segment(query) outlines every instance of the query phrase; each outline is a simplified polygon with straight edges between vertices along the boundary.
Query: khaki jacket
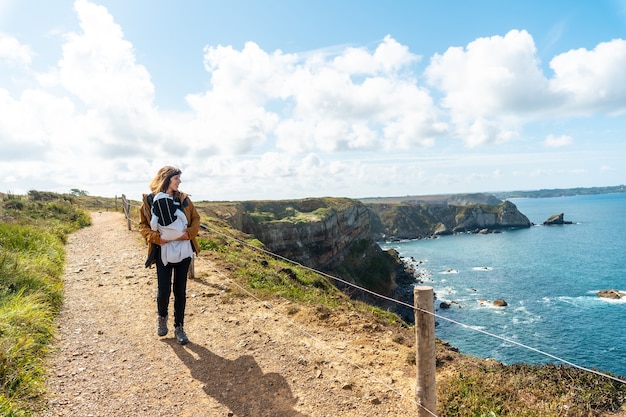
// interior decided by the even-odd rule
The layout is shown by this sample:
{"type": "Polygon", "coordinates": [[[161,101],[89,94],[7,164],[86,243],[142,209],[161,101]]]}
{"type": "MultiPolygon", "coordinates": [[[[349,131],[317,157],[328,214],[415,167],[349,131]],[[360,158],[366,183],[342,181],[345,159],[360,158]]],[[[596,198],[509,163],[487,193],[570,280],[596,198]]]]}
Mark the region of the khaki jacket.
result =
{"type": "MultiPolygon", "coordinates": [[[[152,194],[143,194],[143,202],[140,211],[140,218],[139,229],[141,234],[148,244],[148,259],[145,266],[148,267],[156,262],[156,258],[154,255],[154,251],[159,244],[160,240],[160,233],[151,229],[150,225],[151,215],[151,205],[147,198],[152,194]]],[[[196,238],[200,228],[200,216],[187,194],[178,191],[175,200],[180,201],[182,209],[188,221],[187,230],[192,246],[193,250],[196,254],[201,252],[196,238]]]]}

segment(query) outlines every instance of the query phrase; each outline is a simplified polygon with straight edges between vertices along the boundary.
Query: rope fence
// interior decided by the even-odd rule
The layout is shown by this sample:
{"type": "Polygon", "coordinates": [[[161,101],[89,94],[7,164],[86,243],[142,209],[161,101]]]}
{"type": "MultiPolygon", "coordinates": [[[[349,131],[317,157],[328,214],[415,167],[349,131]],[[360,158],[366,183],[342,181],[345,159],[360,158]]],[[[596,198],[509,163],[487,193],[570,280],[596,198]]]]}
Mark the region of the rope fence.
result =
{"type": "MultiPolygon", "coordinates": [[[[413,310],[416,318],[416,328],[419,320],[423,321],[424,317],[430,317],[433,323],[432,334],[434,339],[434,319],[443,320],[461,327],[516,346],[525,349],[580,370],[591,373],[626,385],[626,380],[592,369],[580,365],[568,360],[506,337],[434,313],[432,306],[418,306],[418,286],[415,295],[416,301],[415,306],[375,292],[348,281],[307,266],[295,261],[214,229],[204,224],[200,224],[202,229],[211,233],[219,235],[272,257],[320,275],[336,282],[373,296],[413,310]]],[[[383,381],[379,380],[365,369],[354,363],[340,353],[328,346],[321,340],[288,318],[284,317],[265,301],[261,300],[248,290],[218,270],[218,275],[231,283],[247,294],[273,311],[309,337],[315,340],[335,355],[361,371],[398,395],[408,400],[418,406],[419,416],[437,416],[434,412],[434,371],[432,377],[432,388],[430,382],[419,382],[425,372],[429,373],[429,369],[418,371],[416,393],[416,400],[410,399],[383,381]]],[[[131,218],[131,203],[122,194],[122,203],[129,230],[131,230],[131,223],[138,225],[139,223],[131,218]]],[[[192,278],[194,259],[198,259],[206,265],[209,265],[202,257],[196,256],[192,261],[190,272],[192,278]]],[[[416,362],[420,361],[419,352],[416,356],[416,362]]],[[[420,347],[420,341],[416,340],[416,347],[420,347]]],[[[419,287],[422,289],[427,288],[432,292],[432,287],[419,287]]],[[[433,356],[432,363],[433,368],[435,361],[433,356]]]]}

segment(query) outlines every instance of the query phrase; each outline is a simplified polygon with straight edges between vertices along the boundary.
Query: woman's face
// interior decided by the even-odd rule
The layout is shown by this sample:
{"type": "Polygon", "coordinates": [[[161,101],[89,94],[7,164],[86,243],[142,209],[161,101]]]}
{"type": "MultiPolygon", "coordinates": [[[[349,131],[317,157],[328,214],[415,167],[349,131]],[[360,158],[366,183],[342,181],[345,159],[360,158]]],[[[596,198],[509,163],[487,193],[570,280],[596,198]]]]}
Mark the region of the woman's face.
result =
{"type": "Polygon", "coordinates": [[[169,193],[177,191],[181,181],[180,175],[175,175],[170,178],[170,180],[167,192],[169,193]]]}

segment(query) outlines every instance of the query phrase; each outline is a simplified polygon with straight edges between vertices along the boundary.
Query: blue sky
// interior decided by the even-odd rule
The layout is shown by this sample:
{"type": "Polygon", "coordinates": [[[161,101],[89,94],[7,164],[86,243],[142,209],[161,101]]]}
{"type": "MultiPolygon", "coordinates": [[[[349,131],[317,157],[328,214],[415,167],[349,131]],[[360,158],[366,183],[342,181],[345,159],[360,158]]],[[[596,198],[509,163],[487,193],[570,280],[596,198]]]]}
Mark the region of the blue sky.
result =
{"type": "Polygon", "coordinates": [[[0,171],[0,191],[22,194],[32,189],[65,192],[77,187],[94,195],[139,197],[160,165],[178,165],[183,171],[181,188],[198,200],[286,199],[319,196],[369,197],[618,185],[626,183],[626,1],[405,1],[383,2],[343,1],[210,1],[116,0],[88,1],[0,0],[0,171]]]}

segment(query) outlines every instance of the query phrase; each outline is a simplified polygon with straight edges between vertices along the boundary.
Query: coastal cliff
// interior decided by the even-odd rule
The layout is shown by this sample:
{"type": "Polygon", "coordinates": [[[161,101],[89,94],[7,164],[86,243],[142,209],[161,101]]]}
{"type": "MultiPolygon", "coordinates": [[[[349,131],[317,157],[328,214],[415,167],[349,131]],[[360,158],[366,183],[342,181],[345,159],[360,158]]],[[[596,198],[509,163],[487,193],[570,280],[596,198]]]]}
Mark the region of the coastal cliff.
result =
{"type": "Polygon", "coordinates": [[[478,204],[471,200],[466,201],[466,205],[445,201],[427,202],[420,200],[413,202],[409,199],[397,203],[377,202],[366,204],[372,216],[372,232],[377,240],[400,239],[414,239],[468,232],[484,233],[516,228],[527,228],[531,226],[529,219],[510,201],[500,201],[491,195],[492,199],[480,198],[490,204],[482,203],[478,204]]]}
{"type": "Polygon", "coordinates": [[[231,227],[253,236],[265,245],[268,250],[312,268],[329,273],[336,273],[343,279],[383,294],[390,294],[394,287],[393,279],[394,271],[398,266],[398,259],[381,249],[374,239],[371,230],[369,209],[359,201],[345,198],[332,198],[328,197],[293,200],[261,201],[249,201],[234,203],[213,204],[213,215],[227,221],[231,227]]]}
{"type": "Polygon", "coordinates": [[[341,264],[352,246],[357,245],[364,249],[373,244],[367,207],[353,200],[329,198],[307,198],[309,199],[282,201],[250,201],[242,203],[241,230],[253,235],[267,246],[269,250],[313,268],[333,269],[341,264]]]}
{"type": "MultiPolygon", "coordinates": [[[[529,227],[531,223],[513,204],[507,201],[503,202],[490,195],[481,194],[444,200],[440,197],[425,201],[414,197],[411,202],[379,202],[366,204],[360,201],[346,198],[311,198],[296,200],[262,201],[249,201],[234,203],[224,203],[219,209],[214,206],[214,214],[225,220],[234,228],[253,236],[265,245],[268,250],[309,267],[328,273],[377,293],[397,299],[413,305],[412,285],[419,279],[394,251],[383,251],[376,242],[380,239],[410,239],[472,231],[493,231],[510,228],[529,227]]],[[[395,311],[406,321],[412,321],[412,312],[380,299],[336,281],[337,286],[355,298],[395,311]]]]}
{"type": "MultiPolygon", "coordinates": [[[[370,291],[412,303],[412,291],[409,295],[406,290],[415,282],[415,278],[394,251],[383,251],[376,242],[371,230],[371,211],[362,203],[353,199],[328,197],[275,201],[250,201],[211,204],[211,216],[223,219],[232,227],[255,237],[271,252],[365,288],[370,291]]],[[[396,312],[408,321],[412,320],[411,314],[401,311],[396,304],[388,302],[340,282],[333,283],[352,297],[396,312]]]]}

